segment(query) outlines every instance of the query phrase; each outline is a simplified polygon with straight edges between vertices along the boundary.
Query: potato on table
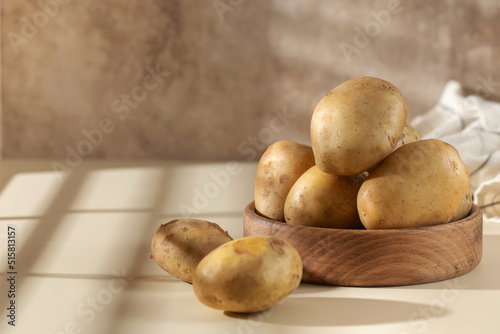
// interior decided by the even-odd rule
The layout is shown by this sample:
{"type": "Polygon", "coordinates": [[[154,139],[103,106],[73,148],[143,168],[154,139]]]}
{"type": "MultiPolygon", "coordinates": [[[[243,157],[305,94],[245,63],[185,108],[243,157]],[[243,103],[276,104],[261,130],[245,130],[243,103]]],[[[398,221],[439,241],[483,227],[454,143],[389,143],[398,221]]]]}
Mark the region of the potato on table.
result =
{"type": "Polygon", "coordinates": [[[260,159],[257,170],[255,180],[255,207],[257,212],[263,216],[275,220],[284,221],[284,204],[289,191],[297,179],[307,170],[314,165],[314,157],[311,147],[286,140],[275,143],[269,146],[260,159]]]}
{"type": "Polygon", "coordinates": [[[161,225],[156,231],[152,239],[152,257],[155,259],[159,266],[170,274],[186,282],[191,283],[196,267],[201,260],[210,252],[221,245],[232,240],[228,233],[222,229],[219,225],[208,221],[197,219],[176,219],[161,225]]]}
{"type": "Polygon", "coordinates": [[[300,255],[291,245],[280,239],[270,236],[253,236],[234,240],[219,247],[205,257],[198,265],[193,282],[194,293],[201,302],[209,307],[225,311],[246,313],[262,311],[271,307],[283,299],[296,289],[300,283],[303,269],[300,255]]]}
{"type": "Polygon", "coordinates": [[[380,163],[366,179],[359,190],[357,201],[358,209],[362,223],[368,229],[407,228],[440,224],[449,222],[458,210],[460,205],[469,189],[469,177],[468,172],[457,151],[454,147],[438,139],[429,139],[413,142],[405,145],[396,150],[380,163]]]}
{"type": "Polygon", "coordinates": [[[310,128],[311,142],[316,164],[322,172],[338,175],[354,175],[362,173],[368,170],[379,162],[392,152],[401,136],[407,120],[407,104],[401,92],[393,85],[385,80],[369,77],[359,77],[347,81],[336,87],[323,97],[313,112],[310,128]]]}

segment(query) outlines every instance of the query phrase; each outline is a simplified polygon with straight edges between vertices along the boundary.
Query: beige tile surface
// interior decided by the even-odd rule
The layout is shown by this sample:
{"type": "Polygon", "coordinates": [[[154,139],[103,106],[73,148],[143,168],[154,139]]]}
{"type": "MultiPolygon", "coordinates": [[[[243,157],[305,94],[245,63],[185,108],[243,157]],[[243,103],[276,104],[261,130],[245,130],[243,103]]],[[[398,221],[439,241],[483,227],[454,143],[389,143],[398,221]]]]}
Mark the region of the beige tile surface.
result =
{"type": "MultiPolygon", "coordinates": [[[[196,299],[191,286],[167,274],[149,258],[152,235],[159,224],[179,216],[178,206],[194,196],[193,189],[201,189],[213,180],[210,173],[227,169],[227,163],[202,163],[143,161],[85,161],[62,181],[51,169],[51,160],[17,161],[0,161],[0,202],[12,208],[0,210],[0,245],[6,245],[8,225],[16,227],[16,328],[7,325],[8,280],[7,247],[0,247],[0,301],[1,311],[0,332],[8,334],[25,333],[112,333],[116,334],[149,333],[348,333],[477,333],[494,334],[500,325],[497,314],[500,300],[500,287],[497,260],[500,255],[500,226],[485,222],[484,227],[484,253],[482,261],[472,272],[451,280],[422,285],[386,288],[353,288],[303,284],[281,303],[266,312],[251,316],[236,316],[207,308],[196,299]],[[176,175],[170,179],[164,175],[176,175]]],[[[235,238],[242,237],[242,211],[253,191],[255,163],[241,163],[241,173],[232,177],[228,185],[210,200],[209,205],[200,208],[195,217],[216,222],[235,238]]]]}
{"type": "Polygon", "coordinates": [[[225,0],[149,1],[27,1],[5,0],[2,4],[2,126],[3,156],[9,158],[52,158],[64,165],[68,153],[72,159],[92,157],[97,158],[225,159],[254,160],[270,142],[285,138],[305,143],[309,142],[309,120],[315,106],[324,94],[341,82],[358,75],[371,75],[389,80],[402,90],[408,101],[411,116],[427,111],[436,101],[447,79],[459,80],[471,91],[493,99],[499,99],[500,75],[499,5],[496,0],[483,0],[475,2],[392,1],[229,1],[225,0]]]}
{"type": "Polygon", "coordinates": [[[8,217],[35,217],[44,215],[47,209],[51,204],[61,187],[57,174],[52,171],[39,171],[37,172],[28,172],[16,174],[9,178],[0,195],[0,215],[5,218],[8,217]],[[30,189],[31,191],[26,193],[25,189],[30,189]],[[21,202],[18,200],[22,198],[21,202]]]}
{"type": "MultiPolygon", "coordinates": [[[[168,275],[149,257],[151,253],[151,240],[155,231],[160,225],[181,216],[156,216],[150,212],[130,212],[118,210],[118,212],[106,213],[68,213],[60,222],[53,222],[55,227],[50,235],[43,235],[37,231],[48,227],[52,219],[30,219],[0,220],[0,230],[3,234],[9,225],[16,228],[18,237],[18,249],[23,250],[19,258],[17,269],[25,275],[57,277],[95,277],[108,276],[118,272],[132,273],[136,276],[161,278],[168,275]],[[33,243],[33,238],[43,238],[43,243],[37,244],[33,243]]],[[[230,234],[234,238],[243,237],[242,214],[227,215],[220,213],[216,215],[204,214],[199,218],[215,222],[230,234]]],[[[0,263],[0,272],[9,272],[6,260],[0,263]]],[[[7,251],[4,247],[0,252],[3,259],[7,258],[7,251]]]]}

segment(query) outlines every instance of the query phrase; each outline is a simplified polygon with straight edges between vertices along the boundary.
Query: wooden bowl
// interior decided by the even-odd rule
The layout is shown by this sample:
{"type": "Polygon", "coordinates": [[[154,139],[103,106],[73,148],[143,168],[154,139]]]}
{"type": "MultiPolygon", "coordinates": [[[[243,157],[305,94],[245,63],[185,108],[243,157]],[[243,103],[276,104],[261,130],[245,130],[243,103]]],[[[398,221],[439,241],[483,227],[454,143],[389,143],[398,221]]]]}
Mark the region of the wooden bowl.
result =
{"type": "Polygon", "coordinates": [[[296,226],[265,218],[255,212],[253,200],[244,210],[244,236],[268,235],[280,238],[290,243],[299,253],[303,262],[303,282],[345,286],[392,286],[428,283],[452,278],[467,273],[477,266],[482,257],[482,215],[478,206],[474,205],[468,217],[456,222],[426,227],[399,229],[371,230],[337,229],[296,226]]]}

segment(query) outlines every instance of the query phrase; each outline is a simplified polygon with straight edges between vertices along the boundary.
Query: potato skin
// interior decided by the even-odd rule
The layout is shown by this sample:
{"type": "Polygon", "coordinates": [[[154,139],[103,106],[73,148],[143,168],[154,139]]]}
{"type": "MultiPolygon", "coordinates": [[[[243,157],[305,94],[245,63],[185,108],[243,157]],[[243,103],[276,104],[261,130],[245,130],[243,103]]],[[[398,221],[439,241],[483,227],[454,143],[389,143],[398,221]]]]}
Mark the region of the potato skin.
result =
{"type": "Polygon", "coordinates": [[[394,149],[395,150],[400,147],[406,144],[416,141],[421,140],[421,137],[418,131],[409,124],[406,124],[400,137],[394,149]]]}
{"type": "Polygon", "coordinates": [[[312,147],[315,157],[316,164],[323,172],[338,175],[354,175],[362,173],[368,170],[379,162],[392,152],[401,135],[407,119],[407,104],[401,92],[393,85],[385,80],[369,77],[359,77],[347,81],[336,87],[323,97],[313,112],[310,129],[312,147]]]}
{"type": "Polygon", "coordinates": [[[457,211],[453,217],[450,221],[451,222],[457,221],[462,219],[468,216],[471,210],[473,202],[472,194],[470,188],[469,189],[466,195],[462,201],[457,211]]]}
{"type": "Polygon", "coordinates": [[[296,182],[291,189],[287,197],[285,204],[285,219],[288,224],[295,225],[330,228],[363,228],[359,216],[357,209],[357,194],[364,179],[363,175],[351,176],[338,176],[322,172],[317,166],[313,166],[302,175],[296,182]]]}
{"type": "MultiPolygon", "coordinates": [[[[406,124],[400,137],[393,151],[406,144],[416,141],[421,140],[421,137],[417,130],[413,128],[410,124],[406,124]]],[[[370,173],[377,167],[378,163],[377,164],[368,170],[368,174],[370,173]]]]}
{"type": "Polygon", "coordinates": [[[300,283],[303,269],[301,259],[297,251],[287,242],[272,236],[253,236],[234,240],[219,247],[205,257],[198,265],[193,282],[193,287],[196,297],[205,305],[215,309],[233,312],[248,313],[262,311],[275,305],[295,290],[300,283]]]}
{"type": "Polygon", "coordinates": [[[197,219],[176,219],[161,225],[156,231],[152,239],[151,250],[152,248],[152,257],[155,259],[159,266],[170,274],[186,282],[191,283],[196,268],[199,262],[210,252],[221,245],[225,243],[233,240],[226,231],[216,224],[208,221],[197,219]]]}
{"type": "Polygon", "coordinates": [[[297,179],[307,170],[314,165],[314,155],[311,147],[293,142],[293,141],[284,140],[275,143],[269,146],[260,159],[257,169],[255,180],[255,207],[257,212],[261,215],[268,218],[280,221],[284,221],[284,204],[289,191],[297,179]]]}
{"type": "Polygon", "coordinates": [[[469,188],[469,177],[468,172],[457,151],[454,147],[437,139],[429,139],[414,142],[404,145],[389,155],[367,178],[359,190],[357,202],[358,209],[362,223],[368,229],[406,228],[440,224],[449,222],[457,210],[469,188]]]}

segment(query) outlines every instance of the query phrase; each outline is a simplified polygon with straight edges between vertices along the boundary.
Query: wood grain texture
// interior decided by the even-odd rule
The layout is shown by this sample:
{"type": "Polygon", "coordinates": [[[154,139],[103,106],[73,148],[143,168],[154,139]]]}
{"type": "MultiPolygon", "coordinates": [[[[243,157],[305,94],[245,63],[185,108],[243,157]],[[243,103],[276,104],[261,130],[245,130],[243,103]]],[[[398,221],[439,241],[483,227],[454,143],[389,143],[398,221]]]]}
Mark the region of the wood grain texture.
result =
{"type": "Polygon", "coordinates": [[[295,247],[301,256],[304,268],[302,282],[347,286],[392,286],[428,283],[448,279],[462,275],[474,269],[482,259],[482,215],[478,206],[474,205],[468,217],[456,222],[426,227],[384,230],[358,230],[319,228],[290,225],[268,219],[256,214],[253,201],[244,210],[244,236],[257,235],[272,235],[285,240],[295,247]]]}

